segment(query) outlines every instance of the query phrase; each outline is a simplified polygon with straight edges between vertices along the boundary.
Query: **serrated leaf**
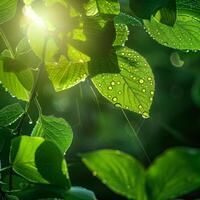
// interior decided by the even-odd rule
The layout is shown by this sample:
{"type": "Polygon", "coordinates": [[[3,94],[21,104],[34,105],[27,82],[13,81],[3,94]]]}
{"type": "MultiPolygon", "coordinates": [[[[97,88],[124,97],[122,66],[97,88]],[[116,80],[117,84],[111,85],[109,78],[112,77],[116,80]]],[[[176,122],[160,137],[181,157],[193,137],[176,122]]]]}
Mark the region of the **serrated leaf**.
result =
{"type": "Polygon", "coordinates": [[[14,17],[15,13],[16,13],[17,3],[19,1],[15,0],[1,0],[0,3],[0,24],[1,24],[9,20],[13,17],[14,17]]]}
{"type": "Polygon", "coordinates": [[[31,70],[27,68],[23,68],[24,64],[23,66],[17,61],[8,57],[3,56],[7,54],[7,53],[4,52],[2,53],[3,57],[3,61],[1,57],[0,64],[0,81],[8,92],[13,96],[21,100],[28,101],[29,99],[30,89],[32,88],[33,82],[33,76],[31,70]]]}
{"type": "Polygon", "coordinates": [[[135,17],[129,15],[125,13],[121,13],[114,18],[115,23],[120,24],[130,25],[135,26],[142,26],[142,21],[141,21],[135,17]]]}
{"type": "Polygon", "coordinates": [[[120,12],[120,5],[118,0],[111,0],[113,1],[107,0],[89,0],[85,5],[86,15],[89,16],[94,16],[98,14],[98,13],[101,14],[114,15],[118,15],[120,12]]]}
{"type": "Polygon", "coordinates": [[[141,114],[146,118],[149,116],[149,111],[152,103],[154,92],[154,77],[150,67],[146,60],[138,53],[126,47],[117,50],[118,61],[120,68],[121,72],[118,74],[102,74],[95,76],[92,80],[99,92],[116,106],[141,114]]]}
{"type": "Polygon", "coordinates": [[[11,125],[13,123],[19,118],[23,115],[24,111],[24,109],[19,105],[21,104],[15,103],[17,104],[13,104],[5,107],[0,110],[0,125],[1,127],[5,127],[11,125]]]}
{"type": "Polygon", "coordinates": [[[56,91],[61,91],[72,87],[81,82],[85,80],[88,74],[87,65],[87,63],[74,63],[69,61],[63,56],[61,56],[59,62],[53,63],[54,62],[48,63],[47,62],[46,67],[48,74],[49,78],[53,84],[54,87],[56,91]]]}
{"type": "Polygon", "coordinates": [[[12,142],[10,156],[10,161],[15,172],[23,177],[28,180],[32,182],[44,184],[51,184],[59,186],[68,188],[70,185],[69,181],[68,172],[65,160],[63,159],[63,155],[59,148],[54,143],[39,137],[34,137],[23,136],[13,139],[12,142]]]}
{"type": "Polygon", "coordinates": [[[177,18],[176,22],[173,27],[170,27],[165,25],[161,23],[154,17],[151,18],[151,21],[145,20],[144,23],[146,28],[148,32],[156,41],[165,46],[170,47],[175,49],[186,50],[199,50],[200,48],[200,34],[199,30],[200,24],[200,1],[196,0],[189,1],[187,0],[178,0],[176,1],[177,7],[177,18]]]}
{"type": "Polygon", "coordinates": [[[16,55],[17,57],[22,55],[25,54],[29,53],[31,50],[29,43],[27,38],[26,37],[21,40],[19,42],[16,48],[16,55]]]}
{"type": "Polygon", "coordinates": [[[73,136],[72,128],[71,127],[64,119],[60,118],[56,118],[51,116],[47,116],[41,115],[32,133],[32,136],[35,137],[42,137],[46,140],[48,140],[54,142],[59,148],[63,154],[65,153],[70,146],[72,142],[73,136]]]}
{"type": "Polygon", "coordinates": [[[82,160],[87,167],[93,172],[93,174],[102,180],[104,184],[108,186],[109,188],[117,193],[127,197],[129,199],[146,200],[145,187],[145,172],[143,167],[138,161],[127,154],[123,153],[119,151],[109,150],[100,150],[91,153],[83,154],[82,156],[82,160]]]}
{"type": "Polygon", "coordinates": [[[117,23],[115,24],[116,32],[116,38],[114,44],[113,42],[113,46],[124,46],[127,40],[128,40],[129,32],[128,28],[125,24],[121,24],[117,23]]]}
{"type": "Polygon", "coordinates": [[[174,198],[190,192],[200,187],[200,153],[199,149],[183,148],[174,148],[167,151],[154,161],[153,165],[148,169],[147,176],[148,186],[151,192],[151,199],[158,200],[174,199],[174,198]]]}

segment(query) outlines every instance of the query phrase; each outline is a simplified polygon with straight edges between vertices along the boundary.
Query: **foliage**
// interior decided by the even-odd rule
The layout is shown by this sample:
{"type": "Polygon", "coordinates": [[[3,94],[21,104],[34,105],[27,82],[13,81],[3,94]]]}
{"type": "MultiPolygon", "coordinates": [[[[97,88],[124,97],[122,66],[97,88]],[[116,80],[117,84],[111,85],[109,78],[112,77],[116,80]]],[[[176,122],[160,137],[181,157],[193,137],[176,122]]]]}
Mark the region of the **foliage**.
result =
{"type": "MultiPolygon", "coordinates": [[[[0,194],[6,199],[41,199],[56,198],[70,200],[96,200],[94,193],[84,188],[71,186],[67,163],[64,157],[72,142],[73,136],[72,128],[64,119],[44,115],[38,99],[38,94],[42,77],[47,74],[55,90],[59,92],[72,87],[89,78],[98,91],[115,106],[124,109],[135,112],[145,118],[149,117],[155,90],[154,74],[145,58],[135,51],[125,46],[129,35],[129,26],[143,26],[154,39],[164,46],[182,50],[200,50],[199,30],[200,14],[200,0],[186,1],[175,0],[157,1],[130,1],[130,7],[132,11],[132,16],[121,12],[120,2],[116,0],[71,0],[67,1],[61,0],[24,0],[23,6],[16,0],[1,0],[0,5],[0,25],[5,23],[15,17],[16,11],[23,12],[29,20],[22,26],[24,34],[14,50],[1,25],[0,33],[5,48],[0,55],[0,83],[11,95],[26,104],[23,108],[19,103],[3,107],[0,112],[0,194]],[[32,132],[24,134],[23,126],[27,121],[33,105],[37,105],[38,113],[38,119],[32,132]],[[31,63],[26,63],[27,57],[31,57],[31,63]]],[[[199,151],[194,149],[174,149],[169,151],[160,158],[147,170],[136,160],[130,156],[118,151],[101,151],[84,155],[83,160],[111,189],[131,199],[156,199],[163,200],[176,197],[200,187],[199,176],[199,151]],[[162,169],[171,176],[171,180],[165,179],[162,169]],[[183,169],[182,164],[191,164],[183,169]],[[178,175],[174,176],[174,171],[178,171],[178,175]],[[180,168],[185,171],[178,170],[180,168]]]]}
{"type": "Polygon", "coordinates": [[[157,158],[150,167],[146,171],[144,168],[136,159],[124,153],[119,151],[109,150],[102,150],[82,155],[82,160],[91,171],[98,177],[111,189],[120,194],[125,196],[129,199],[133,199],[142,200],[146,199],[161,200],[165,200],[175,198],[192,191],[200,187],[199,171],[200,167],[200,152],[198,149],[182,148],[174,148],[170,149],[157,158]]]}

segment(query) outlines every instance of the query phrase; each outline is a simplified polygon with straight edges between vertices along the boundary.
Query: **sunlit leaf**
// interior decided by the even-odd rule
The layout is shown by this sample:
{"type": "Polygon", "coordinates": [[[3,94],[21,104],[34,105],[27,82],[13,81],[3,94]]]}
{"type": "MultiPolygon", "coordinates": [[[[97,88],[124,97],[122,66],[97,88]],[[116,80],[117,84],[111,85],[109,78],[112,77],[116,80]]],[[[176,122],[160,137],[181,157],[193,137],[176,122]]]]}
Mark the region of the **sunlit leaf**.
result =
{"type": "Polygon", "coordinates": [[[17,104],[13,104],[5,107],[0,110],[0,125],[1,127],[5,127],[11,125],[13,123],[19,118],[23,115],[24,111],[22,107],[21,108],[20,104],[16,103],[17,104]]]}
{"type": "Polygon", "coordinates": [[[32,133],[32,136],[37,137],[42,137],[47,140],[54,142],[60,149],[63,153],[67,151],[67,150],[70,146],[72,142],[73,134],[71,126],[63,119],[61,118],[56,118],[54,117],[41,115],[32,133]]]}
{"type": "Polygon", "coordinates": [[[130,156],[126,154],[119,151],[109,150],[101,150],[95,152],[84,154],[82,155],[82,159],[88,168],[92,171],[94,175],[101,179],[110,189],[122,195],[127,197],[129,199],[146,200],[145,187],[145,172],[142,165],[136,160],[130,156]]]}
{"type": "Polygon", "coordinates": [[[116,46],[124,46],[127,40],[128,40],[129,32],[128,27],[124,24],[117,23],[115,24],[116,32],[116,37],[115,41],[113,45],[116,46]]]}
{"type": "Polygon", "coordinates": [[[99,13],[100,14],[117,15],[120,13],[120,5],[118,0],[111,0],[113,1],[107,0],[90,0],[85,4],[85,8],[87,16],[93,16],[99,13]]]}
{"type": "Polygon", "coordinates": [[[21,56],[21,55],[29,53],[31,50],[29,43],[27,38],[26,37],[21,40],[19,42],[16,48],[16,56],[21,56]]]}
{"type": "Polygon", "coordinates": [[[48,39],[45,56],[45,60],[48,61],[53,61],[55,56],[59,49],[56,44],[56,43],[53,38],[49,38],[47,34],[45,30],[40,27],[37,26],[32,24],[29,27],[27,35],[28,34],[29,43],[32,49],[36,55],[40,58],[42,58],[45,44],[45,41],[47,38],[48,37],[48,39]]]}
{"type": "Polygon", "coordinates": [[[175,148],[167,151],[163,155],[156,159],[152,165],[149,169],[147,174],[148,186],[152,193],[151,199],[158,200],[174,199],[174,198],[190,192],[200,187],[200,152],[198,149],[182,148],[175,148]]]}
{"type": "Polygon", "coordinates": [[[118,49],[117,53],[118,57],[118,61],[120,68],[121,72],[118,74],[102,74],[95,76],[92,80],[100,93],[104,96],[116,106],[130,110],[140,114],[146,118],[149,116],[149,111],[152,103],[154,92],[154,78],[150,67],[146,61],[141,55],[134,51],[126,47],[118,49]]]}
{"type": "Polygon", "coordinates": [[[13,168],[15,172],[28,180],[32,182],[46,184],[51,184],[63,187],[68,187],[70,186],[67,168],[65,160],[63,159],[63,155],[59,148],[53,143],[44,139],[39,137],[34,137],[22,136],[16,138],[12,140],[10,159],[13,168]]]}
{"type": "Polygon", "coordinates": [[[71,62],[67,60],[64,56],[61,56],[59,62],[53,62],[47,63],[46,68],[50,79],[53,84],[56,91],[61,91],[65,89],[67,89],[74,86],[79,83],[79,82],[84,81],[88,74],[87,65],[88,64],[83,62],[75,63],[71,62]]]}
{"type": "Polygon", "coordinates": [[[175,49],[188,50],[199,50],[200,48],[200,34],[199,30],[200,24],[200,1],[196,0],[189,1],[187,0],[177,0],[177,18],[176,22],[173,27],[170,27],[163,24],[159,22],[153,15],[150,21],[146,20],[144,22],[146,28],[148,32],[156,41],[165,46],[170,47],[175,49]]]}
{"type": "Polygon", "coordinates": [[[0,24],[1,24],[9,20],[13,17],[14,17],[14,16],[16,12],[17,4],[18,0],[1,0],[0,3],[0,24]]]}

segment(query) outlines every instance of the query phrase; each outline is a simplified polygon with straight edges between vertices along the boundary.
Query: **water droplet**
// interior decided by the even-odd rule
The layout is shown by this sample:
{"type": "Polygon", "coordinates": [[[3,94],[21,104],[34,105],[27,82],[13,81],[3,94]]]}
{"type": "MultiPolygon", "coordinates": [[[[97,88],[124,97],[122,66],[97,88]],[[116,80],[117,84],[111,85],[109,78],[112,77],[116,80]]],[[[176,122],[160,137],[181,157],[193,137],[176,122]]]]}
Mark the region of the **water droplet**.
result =
{"type": "Polygon", "coordinates": [[[139,81],[140,84],[143,84],[144,82],[143,78],[142,80],[141,78],[139,81]]]}
{"type": "Polygon", "coordinates": [[[108,90],[112,90],[113,89],[111,85],[110,87],[109,85],[108,90]]]}
{"type": "Polygon", "coordinates": [[[147,112],[143,112],[142,115],[142,117],[146,119],[149,118],[149,114],[147,112]]]}
{"type": "Polygon", "coordinates": [[[118,100],[117,97],[114,97],[111,99],[115,102],[118,100]]]}
{"type": "Polygon", "coordinates": [[[151,91],[150,94],[153,95],[154,95],[154,91],[151,91]]]}
{"type": "Polygon", "coordinates": [[[121,107],[123,106],[119,103],[115,103],[114,106],[117,107],[121,107]]]}
{"type": "Polygon", "coordinates": [[[145,93],[146,91],[146,89],[142,89],[142,92],[145,93]]]}
{"type": "Polygon", "coordinates": [[[115,84],[114,80],[113,82],[112,80],[111,85],[114,86],[115,84]]]}
{"type": "Polygon", "coordinates": [[[93,176],[97,176],[97,172],[95,170],[93,173],[93,176]]]}
{"type": "Polygon", "coordinates": [[[142,109],[143,108],[142,105],[137,106],[140,108],[138,109],[142,109]]]}
{"type": "Polygon", "coordinates": [[[120,95],[123,93],[120,91],[117,93],[120,95]]]}
{"type": "Polygon", "coordinates": [[[150,77],[148,77],[148,81],[151,81],[153,79],[150,77]]]}

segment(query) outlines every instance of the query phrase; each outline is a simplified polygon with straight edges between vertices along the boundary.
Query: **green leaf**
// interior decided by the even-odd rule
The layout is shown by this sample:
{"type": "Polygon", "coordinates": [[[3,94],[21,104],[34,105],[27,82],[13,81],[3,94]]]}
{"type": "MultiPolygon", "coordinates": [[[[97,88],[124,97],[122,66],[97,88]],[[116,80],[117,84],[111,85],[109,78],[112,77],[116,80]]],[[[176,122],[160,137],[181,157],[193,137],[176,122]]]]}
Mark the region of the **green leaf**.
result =
{"type": "Polygon", "coordinates": [[[126,154],[119,151],[109,150],[101,150],[95,152],[84,154],[82,156],[82,160],[88,168],[92,171],[94,175],[101,179],[110,189],[130,199],[146,200],[145,187],[145,172],[141,164],[136,160],[130,156],[126,154]]]}
{"type": "Polygon", "coordinates": [[[14,194],[20,198],[18,199],[28,200],[32,199],[49,200],[61,199],[72,200],[96,200],[94,193],[91,191],[81,187],[72,187],[68,190],[51,185],[46,185],[39,184],[35,185],[19,192],[17,192],[14,194]]]}
{"type": "Polygon", "coordinates": [[[25,37],[21,40],[20,40],[16,48],[16,56],[20,56],[28,53],[31,51],[31,47],[30,46],[27,38],[25,37]]]}
{"type": "Polygon", "coordinates": [[[67,200],[96,200],[95,194],[91,191],[81,187],[73,187],[66,193],[68,194],[66,194],[64,199],[67,200]]]}
{"type": "Polygon", "coordinates": [[[34,137],[22,136],[14,139],[12,141],[10,156],[10,161],[15,172],[31,182],[57,185],[57,186],[69,188],[70,186],[67,168],[65,160],[63,159],[63,155],[59,148],[53,143],[49,141],[43,140],[45,139],[38,137],[34,137]]]}
{"type": "Polygon", "coordinates": [[[173,27],[170,27],[163,24],[158,21],[156,17],[152,17],[150,21],[144,19],[144,23],[146,28],[148,32],[156,41],[165,46],[170,47],[175,49],[186,50],[200,50],[200,39],[199,35],[200,19],[200,1],[198,0],[193,0],[189,2],[186,0],[177,0],[176,5],[177,3],[177,18],[176,22],[173,27]]]}
{"type": "Polygon", "coordinates": [[[63,56],[61,56],[59,62],[51,62],[46,64],[46,68],[48,73],[49,78],[53,84],[54,87],[56,91],[61,91],[72,87],[81,82],[85,80],[88,74],[87,67],[87,63],[82,62],[78,63],[74,63],[69,61],[63,56]]]}
{"type": "Polygon", "coordinates": [[[42,56],[44,48],[45,41],[48,36],[48,40],[46,49],[45,60],[48,62],[54,61],[54,57],[58,51],[59,49],[57,46],[57,45],[53,38],[49,37],[45,30],[33,24],[31,24],[28,29],[28,33],[27,34],[29,42],[30,45],[35,54],[40,58],[42,58],[42,56]]]}
{"type": "Polygon", "coordinates": [[[128,40],[129,32],[128,28],[125,24],[121,24],[117,23],[115,24],[116,34],[116,38],[114,43],[113,46],[124,46],[127,40],[128,40]]]}
{"type": "Polygon", "coordinates": [[[152,194],[152,199],[157,200],[161,200],[172,199],[181,195],[186,194],[196,189],[200,188],[200,152],[198,149],[182,148],[174,148],[169,150],[159,157],[148,170],[147,176],[148,180],[148,186],[152,194]]]}
{"type": "Polygon", "coordinates": [[[24,111],[20,104],[16,103],[17,104],[13,104],[5,107],[0,110],[0,125],[1,127],[5,127],[11,125],[13,123],[19,118],[23,115],[24,111]]]}
{"type": "Polygon", "coordinates": [[[158,10],[162,9],[174,11],[174,13],[172,13],[173,16],[175,12],[176,14],[176,0],[131,0],[130,3],[130,7],[134,14],[140,18],[145,19],[150,19],[151,16],[155,14],[158,10]]]}
{"type": "Polygon", "coordinates": [[[32,133],[32,136],[37,137],[42,137],[46,140],[52,141],[53,142],[58,146],[62,153],[65,153],[70,146],[72,142],[73,136],[72,128],[71,127],[64,119],[60,118],[56,118],[54,117],[41,115],[32,133]]]}
{"type": "Polygon", "coordinates": [[[1,54],[2,56],[0,60],[0,80],[3,85],[8,92],[13,96],[14,96],[19,99],[24,101],[28,101],[29,99],[30,91],[33,85],[33,76],[32,71],[19,61],[11,58],[9,56],[9,52],[10,51],[6,50],[1,54]]]}
{"type": "Polygon", "coordinates": [[[63,199],[64,197],[65,192],[66,194],[66,189],[58,187],[54,185],[37,184],[33,185],[33,183],[31,187],[28,187],[20,191],[13,193],[21,200],[40,200],[44,199],[48,200],[63,199]]]}
{"type": "Polygon", "coordinates": [[[142,22],[138,19],[135,17],[129,15],[125,13],[121,13],[114,18],[115,23],[120,24],[130,25],[135,26],[142,26],[142,22]]]}
{"type": "Polygon", "coordinates": [[[164,7],[159,10],[158,11],[155,16],[156,17],[158,21],[166,25],[171,26],[173,27],[176,21],[177,16],[176,7],[176,0],[168,0],[168,4],[164,7]]]}
{"type": "Polygon", "coordinates": [[[89,16],[93,16],[98,14],[114,15],[118,15],[120,12],[120,5],[118,0],[111,0],[113,1],[107,0],[89,0],[85,5],[86,15],[89,16]]]}
{"type": "Polygon", "coordinates": [[[15,0],[1,0],[0,3],[0,24],[2,24],[9,20],[13,17],[14,17],[15,13],[16,13],[17,3],[19,1],[15,0]]]}
{"type": "Polygon", "coordinates": [[[116,106],[130,110],[140,114],[146,118],[149,116],[149,110],[151,106],[153,98],[154,90],[154,78],[151,69],[145,59],[141,55],[134,51],[126,47],[117,50],[118,60],[121,72],[118,74],[102,74],[95,76],[92,80],[99,92],[116,106]]]}

